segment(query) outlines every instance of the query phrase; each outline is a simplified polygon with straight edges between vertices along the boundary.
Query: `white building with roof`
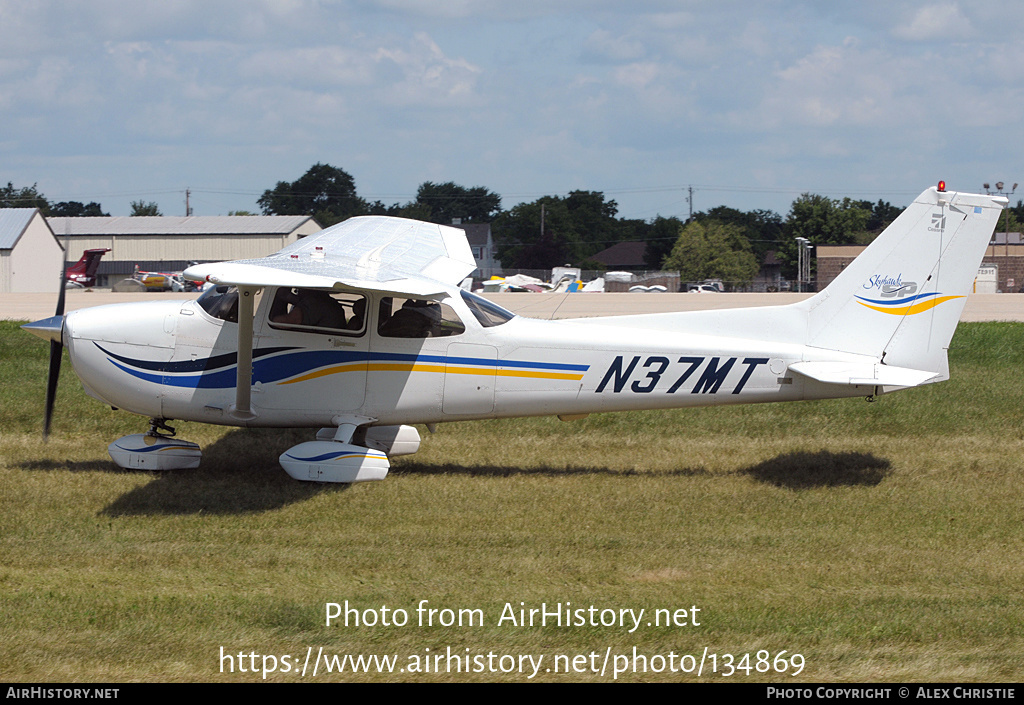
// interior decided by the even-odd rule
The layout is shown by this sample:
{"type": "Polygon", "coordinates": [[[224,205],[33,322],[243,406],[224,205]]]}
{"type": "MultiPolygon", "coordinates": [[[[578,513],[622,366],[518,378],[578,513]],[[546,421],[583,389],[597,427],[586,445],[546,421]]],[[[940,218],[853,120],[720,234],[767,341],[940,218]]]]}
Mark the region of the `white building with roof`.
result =
{"type": "Polygon", "coordinates": [[[0,293],[35,292],[57,293],[60,288],[64,256],[62,248],[47,222],[36,208],[16,208],[12,209],[0,209],[0,293]]]}
{"type": "Polygon", "coordinates": [[[501,263],[496,257],[496,248],[493,240],[491,226],[488,222],[487,224],[452,222],[452,226],[462,229],[466,234],[472,253],[476,260],[478,265],[472,276],[479,279],[488,279],[493,276],[502,274],[501,263]]]}
{"type": "Polygon", "coordinates": [[[181,271],[191,262],[208,262],[262,257],[273,253],[303,237],[321,230],[320,225],[310,216],[126,216],[122,217],[55,217],[49,219],[50,228],[57,237],[68,242],[68,260],[75,261],[86,249],[107,248],[112,250],[104,256],[97,274],[99,286],[110,285],[123,278],[130,277],[136,266],[143,271],[181,271]]]}

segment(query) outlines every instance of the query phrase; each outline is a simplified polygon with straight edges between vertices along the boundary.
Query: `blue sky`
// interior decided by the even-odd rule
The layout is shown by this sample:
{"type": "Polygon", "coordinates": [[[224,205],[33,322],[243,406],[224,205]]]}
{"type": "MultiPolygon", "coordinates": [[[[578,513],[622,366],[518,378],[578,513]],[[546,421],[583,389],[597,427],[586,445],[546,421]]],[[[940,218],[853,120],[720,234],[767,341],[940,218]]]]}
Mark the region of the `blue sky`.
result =
{"type": "Polygon", "coordinates": [[[693,185],[696,211],[723,204],[742,209],[769,208],[784,214],[801,191],[905,203],[941,178],[960,190],[979,190],[983,182],[1024,182],[1021,135],[1024,4],[1005,1],[752,2],[463,0],[170,0],[0,1],[0,182],[37,186],[51,200],[99,201],[112,215],[127,215],[132,200],[156,201],[165,215],[184,215],[184,190],[190,187],[196,215],[256,209],[256,198],[279,180],[295,180],[315,162],[328,162],[353,174],[360,196],[389,203],[410,201],[423,180],[487,187],[503,196],[503,206],[576,189],[599,190],[618,202],[623,217],[686,215],[686,187],[693,185]]]}

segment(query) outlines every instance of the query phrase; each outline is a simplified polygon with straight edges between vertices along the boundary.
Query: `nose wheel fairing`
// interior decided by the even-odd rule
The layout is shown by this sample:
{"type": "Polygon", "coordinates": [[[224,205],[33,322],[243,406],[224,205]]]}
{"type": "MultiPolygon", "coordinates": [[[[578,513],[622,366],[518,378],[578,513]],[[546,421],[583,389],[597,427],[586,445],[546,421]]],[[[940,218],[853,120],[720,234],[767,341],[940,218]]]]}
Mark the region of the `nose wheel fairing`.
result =
{"type": "Polygon", "coordinates": [[[198,444],[161,435],[147,434],[131,434],[118,439],[108,446],[108,452],[115,463],[122,468],[158,471],[193,469],[199,466],[202,454],[198,444]]]}

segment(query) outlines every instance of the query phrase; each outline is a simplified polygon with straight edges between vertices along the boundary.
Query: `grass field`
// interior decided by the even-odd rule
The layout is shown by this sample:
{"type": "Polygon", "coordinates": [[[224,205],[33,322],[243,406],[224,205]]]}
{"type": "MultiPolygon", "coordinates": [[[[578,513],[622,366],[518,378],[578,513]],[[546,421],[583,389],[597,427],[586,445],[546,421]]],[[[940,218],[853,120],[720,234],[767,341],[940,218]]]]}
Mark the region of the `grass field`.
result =
{"type": "Polygon", "coordinates": [[[519,656],[543,657],[534,681],[610,681],[617,665],[623,681],[1019,681],[1024,679],[1024,462],[1024,324],[964,324],[952,342],[952,381],[882,397],[871,405],[859,400],[599,415],[567,424],[548,418],[441,425],[415,456],[397,459],[387,480],[348,487],[308,485],[291,480],[276,463],[278,454],[310,433],[236,430],[181,423],[178,435],[204,445],[202,468],[160,475],[118,470],[109,460],[105,446],[120,435],[145,431],[145,419],[113,411],[86,397],[66,364],[50,443],[40,442],[47,345],[0,321],[0,681],[262,681],[262,666],[277,665],[267,681],[527,680],[534,668],[519,656]],[[645,610],[640,626],[582,626],[526,626],[499,621],[507,602],[516,610],[568,603],[574,609],[645,610]],[[393,673],[337,673],[299,674],[310,653],[397,656],[393,673]],[[325,604],[347,602],[361,610],[406,610],[406,626],[325,626],[325,604]],[[420,626],[416,609],[424,599],[430,609],[479,610],[476,624],[420,626]],[[657,609],[686,610],[686,626],[647,626],[657,609]],[[409,672],[440,653],[441,673],[409,672]],[[670,669],[690,669],[704,657],[702,676],[670,669]],[[800,675],[788,658],[802,656],[800,675]]]}

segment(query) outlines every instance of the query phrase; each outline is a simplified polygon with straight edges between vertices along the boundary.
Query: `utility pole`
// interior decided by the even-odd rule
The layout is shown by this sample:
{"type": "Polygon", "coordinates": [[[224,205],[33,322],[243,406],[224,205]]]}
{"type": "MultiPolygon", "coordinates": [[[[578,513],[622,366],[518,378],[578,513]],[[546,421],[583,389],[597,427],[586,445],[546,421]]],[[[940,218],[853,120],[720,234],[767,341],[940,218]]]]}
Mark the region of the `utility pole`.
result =
{"type": "Polygon", "coordinates": [[[1004,191],[1004,182],[996,182],[994,191],[990,190],[990,183],[984,183],[983,187],[989,195],[994,194],[1006,196],[1007,200],[1007,206],[1004,210],[1006,213],[1006,224],[1004,228],[1005,241],[1004,242],[1004,256],[1008,256],[1009,232],[1009,198],[1012,196],[1019,184],[1015,183],[1010,191],[1004,191]]]}
{"type": "Polygon", "coordinates": [[[192,210],[190,204],[190,189],[186,187],[185,197],[186,213],[186,217],[192,216],[192,210]]]}
{"type": "Polygon", "coordinates": [[[693,221],[693,188],[691,184],[688,188],[688,198],[687,198],[689,206],[689,217],[687,222],[693,221]]]}
{"type": "Polygon", "coordinates": [[[802,293],[803,289],[803,283],[810,280],[809,239],[801,237],[796,237],[798,261],[798,272],[797,287],[798,293],[802,293]]]}

